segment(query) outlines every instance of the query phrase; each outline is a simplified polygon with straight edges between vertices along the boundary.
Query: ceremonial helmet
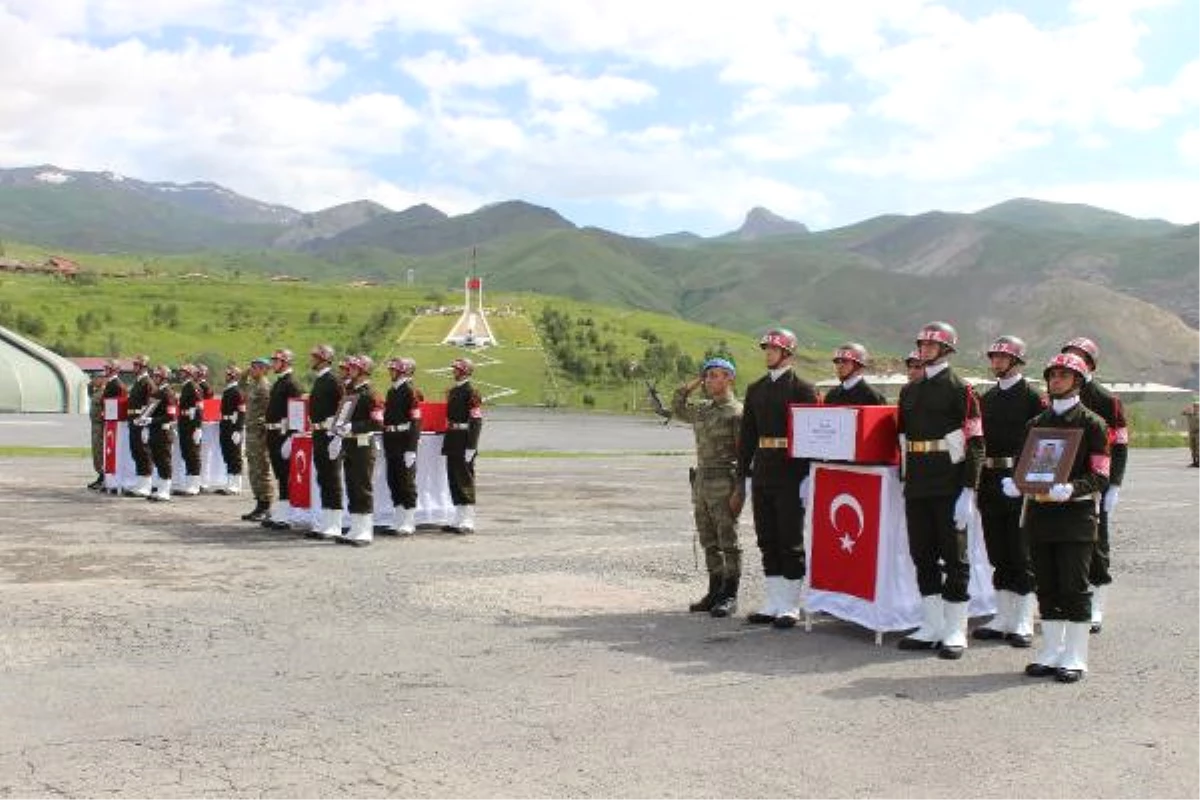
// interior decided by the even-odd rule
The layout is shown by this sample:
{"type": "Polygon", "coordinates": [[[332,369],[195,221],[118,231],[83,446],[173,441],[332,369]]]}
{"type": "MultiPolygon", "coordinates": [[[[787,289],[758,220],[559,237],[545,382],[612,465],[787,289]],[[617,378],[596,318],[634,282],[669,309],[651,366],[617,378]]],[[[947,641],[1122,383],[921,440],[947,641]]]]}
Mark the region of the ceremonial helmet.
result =
{"type": "Polygon", "coordinates": [[[183,379],[190,379],[195,377],[196,371],[195,366],[189,363],[181,363],[176,370],[176,374],[183,379]]]}
{"type": "Polygon", "coordinates": [[[291,350],[284,348],[275,350],[271,357],[272,360],[276,360],[289,365],[293,363],[294,356],[291,350]]]}
{"type": "Polygon", "coordinates": [[[357,370],[365,375],[369,375],[375,366],[373,360],[370,356],[363,354],[351,356],[346,362],[348,368],[357,370]]]}
{"type": "Polygon", "coordinates": [[[335,355],[335,350],[330,344],[320,344],[313,347],[310,352],[310,356],[316,359],[321,363],[326,364],[331,364],[335,355]]]}
{"type": "Polygon", "coordinates": [[[165,382],[170,379],[171,371],[169,367],[165,364],[161,364],[154,367],[149,373],[151,378],[157,382],[165,382]]]}
{"type": "Polygon", "coordinates": [[[202,380],[207,379],[209,375],[209,369],[207,365],[201,363],[194,366],[196,377],[202,380]]]}
{"type": "Polygon", "coordinates": [[[131,366],[135,372],[140,371],[148,366],[149,362],[149,357],[145,354],[139,354],[132,357],[131,362],[131,366]]]}
{"type": "Polygon", "coordinates": [[[450,365],[456,380],[460,380],[473,374],[474,368],[474,363],[469,359],[464,357],[460,357],[453,360],[450,365]]]}
{"type": "Polygon", "coordinates": [[[993,355],[1007,355],[1011,357],[1019,364],[1025,364],[1027,350],[1025,342],[1021,338],[1011,335],[1000,335],[988,349],[986,353],[989,357],[993,355]]]}
{"type": "Polygon", "coordinates": [[[702,364],[700,372],[702,376],[710,369],[716,368],[725,370],[729,373],[731,377],[736,377],[736,368],[732,361],[726,358],[720,357],[713,357],[708,359],[702,364]]]}
{"type": "Polygon", "coordinates": [[[1085,381],[1090,371],[1087,364],[1083,358],[1073,353],[1059,353],[1052,357],[1047,363],[1043,371],[1043,378],[1048,381],[1050,370],[1057,368],[1062,368],[1074,372],[1078,377],[1081,383],[1085,381]]]}
{"type": "Polygon", "coordinates": [[[834,352],[832,361],[847,360],[855,363],[861,367],[867,367],[869,359],[869,354],[865,347],[861,344],[854,342],[848,342],[839,346],[834,352]]]}
{"type": "Polygon", "coordinates": [[[119,362],[115,359],[109,358],[103,364],[103,375],[106,377],[110,377],[119,374],[120,370],[119,362]]]}
{"type": "Polygon", "coordinates": [[[1099,356],[1099,349],[1097,344],[1089,338],[1083,337],[1075,337],[1066,342],[1062,347],[1060,352],[1065,352],[1070,348],[1076,349],[1083,353],[1083,357],[1088,363],[1089,370],[1094,370],[1097,368],[1099,356]]]}
{"type": "Polygon", "coordinates": [[[941,321],[934,321],[927,324],[920,329],[915,341],[919,345],[923,342],[933,342],[941,344],[951,352],[955,352],[958,340],[957,332],[951,324],[941,321]]]}
{"type": "Polygon", "coordinates": [[[918,350],[912,350],[905,358],[905,363],[906,367],[919,366],[923,366],[923,361],[918,350]]]}
{"type": "Polygon", "coordinates": [[[790,355],[794,353],[797,346],[797,337],[791,330],[782,328],[768,330],[760,339],[759,344],[760,349],[764,349],[770,346],[776,346],[790,355]]]}
{"type": "Polygon", "coordinates": [[[411,376],[415,373],[416,363],[414,359],[403,357],[391,358],[387,363],[387,368],[401,376],[411,376]]]}
{"type": "Polygon", "coordinates": [[[242,371],[236,364],[229,364],[225,370],[225,376],[227,380],[236,381],[241,377],[242,371]]]}

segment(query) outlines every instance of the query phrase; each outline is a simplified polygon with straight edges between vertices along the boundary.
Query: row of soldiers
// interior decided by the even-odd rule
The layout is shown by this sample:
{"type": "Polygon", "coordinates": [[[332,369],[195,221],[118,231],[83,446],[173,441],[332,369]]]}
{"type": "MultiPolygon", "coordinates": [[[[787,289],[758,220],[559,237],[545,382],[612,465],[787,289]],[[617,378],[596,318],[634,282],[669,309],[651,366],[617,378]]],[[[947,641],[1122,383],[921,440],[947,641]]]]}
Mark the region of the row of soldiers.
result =
{"type": "MultiPolygon", "coordinates": [[[[308,421],[312,436],[312,466],[319,489],[320,506],[312,511],[309,538],[366,546],[373,540],[373,478],[376,450],[382,450],[396,522],[388,532],[406,536],[415,532],[417,450],[420,439],[422,393],[413,383],[417,365],[412,358],[394,358],[386,362],[392,381],[383,399],[371,387],[374,360],[365,354],[344,358],[333,375],[334,348],[323,343],[309,351],[314,379],[308,396],[308,421]],[[344,496],[349,514],[349,528],[341,528],[344,496]]],[[[292,513],[289,494],[293,429],[289,421],[289,402],[304,395],[293,369],[294,353],[281,348],[268,357],[253,358],[245,374],[238,365],[228,365],[220,409],[219,440],[228,478],[217,494],[240,494],[245,465],[256,506],[241,518],[274,530],[290,530],[292,513]]],[[[186,472],[181,495],[200,494],[200,445],[202,441],[202,400],[214,396],[199,368],[185,364],[175,371],[181,382],[178,392],[171,386],[172,371],[166,366],[149,367],[146,356],[134,356],[135,379],[128,392],[119,379],[117,363],[110,360],[97,383],[93,400],[93,448],[98,477],[88,488],[103,488],[103,400],[126,396],[130,448],[137,476],[129,495],[163,502],[171,499],[172,471],[171,457],[176,431],[186,472]]],[[[450,362],[455,384],[447,391],[447,427],[442,444],[447,481],[455,511],[445,530],[470,534],[475,528],[475,459],[482,426],[482,399],[470,381],[475,365],[465,357],[450,362]]]]}
{"type": "MultiPolygon", "coordinates": [[[[1100,350],[1091,338],[1072,338],[1044,366],[1047,396],[1041,396],[1022,375],[1028,357],[1026,344],[1017,336],[999,336],[986,352],[996,384],[980,397],[948,364],[959,343],[955,328],[940,320],[922,327],[907,360],[909,379],[898,400],[898,425],[909,549],[921,598],[921,625],[899,641],[900,649],[934,651],[942,658],[960,659],[967,646],[969,565],[966,529],[974,513],[979,511],[997,599],[997,614],[970,636],[1027,648],[1033,644],[1035,604],[1042,620],[1043,647],[1025,671],[1032,676],[1052,676],[1063,682],[1077,682],[1086,671],[1088,634],[1100,632],[1110,574],[1109,519],[1116,508],[1127,461],[1128,430],[1120,400],[1094,377],[1100,350]],[[1083,438],[1065,479],[1040,492],[1021,491],[1013,473],[1030,429],[1080,429],[1083,438]]],[[[809,462],[787,454],[790,404],[879,405],[887,401],[863,376],[870,358],[862,344],[846,343],[832,354],[839,383],[820,399],[814,386],[794,373],[792,361],[798,340],[791,331],[776,328],[760,339],[768,373],[748,386],[743,404],[734,395],[735,366],[727,358],[708,359],[699,377],[675,390],[673,414],[694,426],[698,463],[692,475],[694,514],[709,576],[708,592],[689,608],[721,618],[735,612],[742,571],[737,520],[749,492],[766,585],[766,602],[747,622],[789,629],[799,621],[805,565],[802,506],[807,502],[809,462]],[[709,399],[694,404],[688,398],[703,383],[709,399]]]]}

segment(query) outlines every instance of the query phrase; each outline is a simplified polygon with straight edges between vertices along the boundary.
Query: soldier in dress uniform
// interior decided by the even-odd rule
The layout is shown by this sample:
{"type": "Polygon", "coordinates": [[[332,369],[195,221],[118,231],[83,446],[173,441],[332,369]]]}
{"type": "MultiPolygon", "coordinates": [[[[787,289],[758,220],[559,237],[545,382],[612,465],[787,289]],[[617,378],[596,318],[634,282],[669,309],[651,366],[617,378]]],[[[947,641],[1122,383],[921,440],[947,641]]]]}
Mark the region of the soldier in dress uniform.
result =
{"type": "Polygon", "coordinates": [[[236,495],[242,492],[243,451],[242,447],[247,415],[247,403],[239,381],[241,377],[241,371],[235,364],[229,364],[225,371],[226,385],[221,395],[219,433],[219,444],[227,475],[226,484],[215,491],[220,495],[236,495]]]}
{"type": "Polygon", "coordinates": [[[154,488],[148,498],[152,501],[166,502],[171,500],[172,474],[172,451],[179,411],[177,395],[169,384],[172,371],[165,365],[159,365],[151,372],[152,388],[149,400],[154,404],[147,427],[150,449],[156,474],[154,488]]]}
{"type": "Polygon", "coordinates": [[[383,449],[386,462],[386,477],[395,514],[395,521],[392,532],[403,536],[415,534],[415,512],[417,500],[417,456],[421,433],[421,403],[425,397],[412,383],[417,363],[412,358],[392,358],[387,364],[392,382],[385,399],[383,426],[383,449]]]}
{"type": "Polygon", "coordinates": [[[741,551],[738,532],[738,519],[745,501],[737,473],[738,443],[741,428],[743,407],[732,391],[737,369],[729,359],[717,357],[705,360],[699,377],[679,387],[673,395],[672,412],[674,417],[692,425],[696,442],[697,464],[690,474],[694,517],[708,575],[708,592],[688,608],[692,612],[706,612],[715,617],[726,617],[736,613],[741,571],[741,551]],[[688,403],[688,398],[702,383],[709,398],[697,404],[688,403]]]}
{"type": "Polygon", "coordinates": [[[118,399],[125,396],[127,392],[119,377],[119,363],[113,359],[106,359],[103,369],[94,380],[90,416],[92,423],[92,442],[93,464],[97,472],[97,479],[86,488],[95,490],[104,490],[104,449],[105,401],[109,399],[118,399]]]}
{"type": "Polygon", "coordinates": [[[967,645],[969,563],[966,531],[975,510],[975,496],[985,452],[979,401],[971,387],[955,374],[947,361],[957,346],[957,332],[947,323],[938,321],[923,326],[915,340],[924,365],[924,379],[901,387],[898,418],[909,548],[922,598],[922,625],[898,643],[901,650],[938,650],[939,658],[960,659],[967,645]]]}
{"type": "Polygon", "coordinates": [[[790,628],[799,621],[802,585],[806,573],[801,486],[808,476],[809,461],[789,458],[788,449],[789,403],[815,404],[819,402],[814,386],[794,373],[792,360],[797,344],[796,335],[789,330],[780,328],[768,331],[758,343],[764,354],[767,374],[750,385],[746,391],[739,442],[738,469],[738,493],[744,495],[743,485],[748,477],[751,484],[753,516],[766,584],[766,600],[760,611],[751,614],[746,618],[752,624],[772,624],[778,628],[790,628]]]}
{"type": "Polygon", "coordinates": [[[261,521],[262,527],[280,530],[289,529],[291,508],[288,498],[291,437],[288,421],[289,400],[301,397],[301,390],[293,375],[293,353],[287,349],[278,349],[272,354],[271,363],[277,377],[271,388],[266,413],[267,443],[271,466],[277,483],[278,499],[267,517],[261,521]]]}
{"type": "Polygon", "coordinates": [[[349,531],[336,541],[358,547],[371,545],[373,537],[373,476],[377,433],[383,428],[383,405],[369,383],[374,361],[368,356],[358,354],[347,361],[348,372],[353,385],[346,398],[356,401],[347,421],[339,422],[335,431],[341,441],[350,523],[349,531]]]}
{"type": "Polygon", "coordinates": [[[194,366],[195,374],[195,381],[202,399],[212,399],[215,395],[209,377],[210,373],[207,365],[201,363],[194,366]]]}
{"type": "MultiPolygon", "coordinates": [[[[1072,353],[1061,353],[1053,357],[1043,371],[1052,406],[1029,422],[1029,428],[1075,429],[1084,431],[1066,482],[1054,483],[1047,492],[1025,496],[1025,523],[1031,540],[1043,639],[1042,646],[1034,661],[1025,667],[1026,674],[1033,677],[1054,676],[1059,682],[1078,682],[1087,671],[1088,645],[1091,622],[1089,571],[1095,553],[1100,495],[1106,490],[1111,463],[1109,439],[1105,422],[1081,402],[1079,392],[1090,370],[1082,358],[1072,353]]],[[[1008,497],[1021,497],[1012,477],[1002,479],[1002,489],[1008,497]]]]}
{"type": "Polygon", "coordinates": [[[442,452],[446,457],[447,478],[452,501],[455,507],[455,516],[451,523],[443,527],[444,531],[467,534],[475,530],[475,461],[482,424],[482,399],[469,380],[475,367],[469,358],[454,358],[451,367],[455,383],[447,392],[447,430],[443,439],[442,452]]]}
{"type": "Polygon", "coordinates": [[[844,343],[834,351],[832,360],[840,383],[828,391],[823,400],[823,404],[836,406],[859,405],[865,406],[884,405],[888,402],[884,395],[866,381],[863,375],[869,364],[869,354],[863,345],[853,342],[844,343]]]}
{"type": "Polygon", "coordinates": [[[201,450],[203,415],[202,401],[204,396],[197,382],[197,367],[191,364],[181,364],[176,371],[182,380],[179,391],[179,422],[178,427],[180,450],[185,469],[185,477],[182,490],[177,493],[186,496],[194,496],[200,494],[201,450]]]}
{"type": "Polygon", "coordinates": [[[913,350],[906,356],[905,361],[907,380],[909,384],[924,378],[924,363],[921,359],[920,354],[918,350],[913,350]]]}
{"type": "Polygon", "coordinates": [[[1017,336],[1001,335],[986,350],[991,370],[998,382],[980,397],[986,454],[979,484],[978,503],[987,553],[992,566],[997,610],[991,621],[975,629],[971,637],[982,640],[1005,640],[1014,647],[1030,647],[1033,637],[1033,615],[1036,599],[1028,530],[1021,525],[1022,502],[1003,494],[1002,479],[1011,477],[1022,449],[1029,421],[1046,409],[1046,402],[1021,373],[1028,353],[1025,342],[1017,336]]]}
{"type": "Polygon", "coordinates": [[[255,507],[241,518],[246,521],[261,522],[267,518],[275,492],[269,453],[267,418],[271,387],[266,375],[272,363],[268,357],[258,357],[251,361],[248,371],[246,390],[246,457],[250,483],[255,499],[255,507]]]}
{"type": "Polygon", "coordinates": [[[128,442],[137,477],[133,488],[128,491],[129,495],[142,498],[150,497],[153,466],[149,446],[148,418],[141,417],[147,406],[152,388],[152,384],[148,368],[148,356],[140,354],[132,358],[132,368],[135,374],[135,378],[129,393],[127,406],[128,442]]]}
{"type": "Polygon", "coordinates": [[[341,465],[330,454],[330,444],[334,434],[332,429],[343,398],[343,388],[340,380],[333,375],[332,367],[334,348],[326,343],[314,347],[310,352],[311,366],[315,377],[309,396],[309,420],[312,433],[312,465],[316,475],[320,491],[320,507],[313,509],[311,529],[305,536],[316,539],[336,539],[341,537],[341,524],[343,504],[343,486],[341,465]]]}
{"type": "Polygon", "coordinates": [[[1091,562],[1090,582],[1093,588],[1091,601],[1092,621],[1092,634],[1101,632],[1108,591],[1112,581],[1110,569],[1110,520],[1117,507],[1119,491],[1123,482],[1128,456],[1128,429],[1121,400],[1095,378],[1100,353],[1098,345],[1090,338],[1076,337],[1064,344],[1060,352],[1073,353],[1083,359],[1089,371],[1079,394],[1081,402],[1105,421],[1109,438],[1111,462],[1111,470],[1103,498],[1099,517],[1096,550],[1091,562]]]}

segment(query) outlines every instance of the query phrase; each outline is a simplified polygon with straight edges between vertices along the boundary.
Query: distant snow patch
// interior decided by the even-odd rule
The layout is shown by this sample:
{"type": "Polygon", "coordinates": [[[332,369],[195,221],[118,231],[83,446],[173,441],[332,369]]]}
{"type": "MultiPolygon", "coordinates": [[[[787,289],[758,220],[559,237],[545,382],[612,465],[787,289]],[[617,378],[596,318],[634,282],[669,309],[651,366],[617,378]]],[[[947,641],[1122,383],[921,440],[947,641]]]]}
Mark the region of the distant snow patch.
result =
{"type": "Polygon", "coordinates": [[[53,172],[47,171],[38,173],[34,177],[35,179],[50,184],[62,184],[70,182],[75,178],[60,172],[53,172]]]}

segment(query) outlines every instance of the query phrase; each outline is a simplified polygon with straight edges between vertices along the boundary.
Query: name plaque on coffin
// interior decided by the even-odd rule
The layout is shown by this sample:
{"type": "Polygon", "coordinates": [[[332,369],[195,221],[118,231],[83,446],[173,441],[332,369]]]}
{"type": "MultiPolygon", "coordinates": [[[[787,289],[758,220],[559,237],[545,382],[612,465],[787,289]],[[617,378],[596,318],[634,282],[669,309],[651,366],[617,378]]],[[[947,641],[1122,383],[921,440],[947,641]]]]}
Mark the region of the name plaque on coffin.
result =
{"type": "Polygon", "coordinates": [[[830,406],[803,404],[792,404],[789,408],[789,453],[792,457],[864,464],[881,464],[894,465],[899,463],[896,406],[830,406]]]}
{"type": "Polygon", "coordinates": [[[306,394],[299,398],[293,398],[288,400],[288,426],[290,431],[306,433],[309,432],[309,423],[308,412],[309,396],[306,394]]]}
{"type": "Polygon", "coordinates": [[[125,421],[127,417],[127,405],[128,401],[126,396],[104,398],[104,417],[105,421],[125,421]]]}

